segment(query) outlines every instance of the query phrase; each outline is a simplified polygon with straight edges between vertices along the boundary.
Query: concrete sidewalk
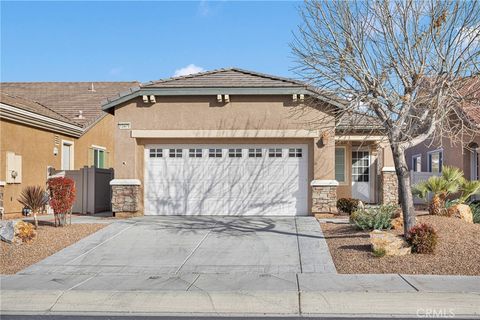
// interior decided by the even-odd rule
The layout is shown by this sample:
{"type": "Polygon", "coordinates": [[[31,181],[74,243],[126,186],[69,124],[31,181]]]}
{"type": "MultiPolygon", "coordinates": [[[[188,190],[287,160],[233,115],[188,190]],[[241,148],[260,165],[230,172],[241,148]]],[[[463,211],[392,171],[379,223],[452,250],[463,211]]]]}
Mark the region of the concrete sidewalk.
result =
{"type": "Polygon", "coordinates": [[[130,315],[139,314],[159,315],[177,313],[211,315],[258,315],[262,314],[277,315],[342,315],[416,316],[435,313],[451,317],[480,317],[480,277],[454,276],[422,276],[389,274],[385,275],[349,275],[306,273],[264,274],[197,274],[136,276],[130,275],[41,275],[36,274],[5,276],[1,277],[1,314],[126,314],[130,315]]]}

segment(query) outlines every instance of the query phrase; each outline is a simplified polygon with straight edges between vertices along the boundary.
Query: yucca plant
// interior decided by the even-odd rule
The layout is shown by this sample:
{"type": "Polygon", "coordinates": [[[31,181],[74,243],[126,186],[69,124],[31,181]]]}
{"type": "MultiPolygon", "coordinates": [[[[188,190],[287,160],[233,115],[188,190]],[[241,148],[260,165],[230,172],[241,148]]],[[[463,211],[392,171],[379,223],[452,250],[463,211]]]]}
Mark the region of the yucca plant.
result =
{"type": "Polygon", "coordinates": [[[23,189],[18,200],[21,204],[28,208],[32,211],[34,219],[35,228],[39,228],[38,227],[37,213],[48,203],[48,197],[46,197],[45,191],[42,187],[38,186],[28,186],[23,189]]]}

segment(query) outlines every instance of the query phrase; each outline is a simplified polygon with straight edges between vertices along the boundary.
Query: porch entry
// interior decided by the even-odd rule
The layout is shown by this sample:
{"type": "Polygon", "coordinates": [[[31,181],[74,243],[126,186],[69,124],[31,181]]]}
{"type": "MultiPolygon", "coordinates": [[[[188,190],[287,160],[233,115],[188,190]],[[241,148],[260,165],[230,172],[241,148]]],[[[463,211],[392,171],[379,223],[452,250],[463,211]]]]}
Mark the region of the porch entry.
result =
{"type": "Polygon", "coordinates": [[[371,202],[370,199],[370,152],[365,149],[358,149],[352,152],[352,197],[360,200],[367,203],[371,202]]]}

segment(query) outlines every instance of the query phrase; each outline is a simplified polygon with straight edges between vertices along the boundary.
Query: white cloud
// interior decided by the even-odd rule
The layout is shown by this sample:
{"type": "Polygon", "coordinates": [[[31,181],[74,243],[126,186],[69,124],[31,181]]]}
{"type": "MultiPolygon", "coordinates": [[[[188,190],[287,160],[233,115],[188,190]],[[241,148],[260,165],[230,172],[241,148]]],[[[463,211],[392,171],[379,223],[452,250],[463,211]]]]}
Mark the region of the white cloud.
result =
{"type": "Polygon", "coordinates": [[[115,76],[121,74],[123,72],[123,68],[121,67],[114,67],[110,69],[109,72],[110,75],[115,76]]]}
{"type": "Polygon", "coordinates": [[[205,71],[204,68],[197,66],[194,64],[190,64],[185,67],[175,70],[174,75],[174,77],[183,76],[187,75],[201,72],[205,71]]]}

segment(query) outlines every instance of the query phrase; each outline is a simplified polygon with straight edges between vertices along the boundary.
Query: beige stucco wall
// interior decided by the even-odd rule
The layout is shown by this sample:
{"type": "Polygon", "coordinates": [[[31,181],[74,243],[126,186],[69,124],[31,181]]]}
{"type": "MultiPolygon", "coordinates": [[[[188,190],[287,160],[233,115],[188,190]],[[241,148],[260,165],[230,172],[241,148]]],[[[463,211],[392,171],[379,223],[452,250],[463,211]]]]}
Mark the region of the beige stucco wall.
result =
{"type": "Polygon", "coordinates": [[[113,153],[114,143],[113,139],[114,133],[114,118],[112,114],[107,114],[78,139],[75,143],[75,161],[74,166],[76,170],[86,165],[92,165],[92,160],[91,149],[93,145],[106,148],[107,156],[107,160],[106,167],[113,167],[114,163],[114,151],[113,153]]]}
{"type": "Polygon", "coordinates": [[[63,139],[74,142],[74,168],[78,169],[84,166],[91,165],[91,159],[89,159],[88,152],[92,145],[98,145],[106,147],[110,155],[113,156],[113,116],[109,114],[78,139],[73,137],[55,133],[51,131],[44,130],[1,119],[0,120],[0,181],[6,181],[6,152],[14,152],[18,155],[22,155],[22,183],[14,184],[6,184],[4,198],[4,207],[7,214],[21,212],[22,206],[17,200],[23,188],[30,185],[38,185],[45,186],[47,175],[47,167],[51,166],[57,169],[61,169],[61,145],[63,139]],[[58,154],[54,155],[53,149],[56,146],[58,149],[58,154]],[[61,144],[55,145],[55,139],[61,144]]]}
{"type": "Polygon", "coordinates": [[[144,162],[143,155],[144,145],[150,143],[222,143],[226,144],[235,143],[305,143],[309,145],[310,165],[310,180],[317,179],[334,179],[334,125],[333,118],[322,111],[321,107],[315,108],[293,106],[291,96],[230,96],[230,102],[226,104],[218,104],[215,96],[199,96],[161,97],[157,96],[155,105],[144,104],[141,98],[134,99],[115,108],[115,179],[140,179],[143,186],[143,168],[144,162]],[[255,139],[233,138],[211,139],[137,139],[131,138],[131,130],[120,130],[117,124],[121,122],[130,122],[132,130],[272,130],[309,129],[308,123],[315,119],[321,119],[321,125],[313,125],[310,129],[318,129],[322,132],[328,132],[328,138],[320,142],[321,138],[297,139],[255,139]]]}
{"type": "MultiPolygon", "coordinates": [[[[23,187],[30,185],[38,185],[45,186],[47,175],[47,167],[52,166],[56,168],[60,168],[61,159],[59,146],[59,153],[56,157],[53,153],[53,149],[55,145],[55,133],[48,131],[26,126],[1,119],[0,122],[0,180],[5,182],[6,174],[6,152],[10,151],[22,156],[22,183],[16,184],[6,184],[4,198],[4,207],[6,213],[20,212],[23,206],[17,201],[23,187]]],[[[58,134],[60,140],[74,140],[73,138],[58,134]]]]}

